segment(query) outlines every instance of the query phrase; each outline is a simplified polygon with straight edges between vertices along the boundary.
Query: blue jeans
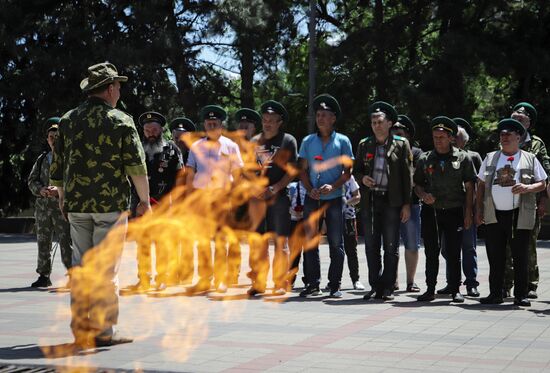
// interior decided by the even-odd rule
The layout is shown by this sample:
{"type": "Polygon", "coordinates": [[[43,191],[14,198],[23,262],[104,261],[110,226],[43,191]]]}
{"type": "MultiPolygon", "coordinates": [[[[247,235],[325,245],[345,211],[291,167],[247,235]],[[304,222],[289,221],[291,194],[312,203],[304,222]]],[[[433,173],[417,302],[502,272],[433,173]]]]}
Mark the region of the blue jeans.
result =
{"type": "MultiPolygon", "coordinates": [[[[330,262],[328,278],[331,291],[339,290],[341,281],[345,257],[345,253],[343,245],[344,220],[343,213],[342,198],[340,197],[330,200],[314,200],[306,196],[304,204],[304,220],[308,220],[313,213],[320,208],[325,207],[327,235],[330,253],[330,262]]],[[[319,286],[321,277],[320,272],[320,264],[319,247],[318,246],[307,247],[304,253],[304,266],[306,281],[310,286],[319,286]]],[[[318,232],[318,218],[308,224],[310,231],[318,232]]]]}
{"type": "Polygon", "coordinates": [[[400,236],[406,251],[407,250],[414,251],[419,251],[420,246],[421,228],[421,221],[420,214],[421,208],[420,204],[411,204],[410,212],[410,216],[409,220],[405,223],[400,223],[400,236]]]}
{"type": "MultiPolygon", "coordinates": [[[[464,285],[468,287],[475,287],[479,286],[479,282],[477,280],[478,267],[477,266],[477,253],[476,249],[477,245],[477,227],[473,224],[469,229],[463,231],[461,253],[462,251],[462,269],[465,276],[464,285]]],[[[442,240],[442,255],[447,261],[447,255],[444,244],[444,240],[442,240]]],[[[450,270],[447,264],[446,276],[447,278],[447,282],[449,282],[449,274],[450,270]]]]}
{"type": "Polygon", "coordinates": [[[369,282],[372,289],[378,292],[385,290],[393,291],[394,284],[396,279],[399,256],[399,251],[400,207],[391,207],[385,197],[372,197],[370,206],[362,209],[362,220],[364,225],[365,247],[368,268],[369,282]],[[383,270],[382,267],[382,258],[381,254],[382,240],[384,253],[383,258],[383,270]]]}

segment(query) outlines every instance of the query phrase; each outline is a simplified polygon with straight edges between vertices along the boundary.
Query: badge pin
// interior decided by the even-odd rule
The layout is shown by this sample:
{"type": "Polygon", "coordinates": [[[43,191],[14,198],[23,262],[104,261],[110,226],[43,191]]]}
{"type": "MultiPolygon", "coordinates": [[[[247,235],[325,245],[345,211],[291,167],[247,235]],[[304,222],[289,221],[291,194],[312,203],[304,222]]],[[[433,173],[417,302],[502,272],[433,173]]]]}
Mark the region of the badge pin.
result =
{"type": "Polygon", "coordinates": [[[458,170],[460,166],[460,162],[458,161],[453,161],[452,164],[453,168],[457,170],[458,170]]]}

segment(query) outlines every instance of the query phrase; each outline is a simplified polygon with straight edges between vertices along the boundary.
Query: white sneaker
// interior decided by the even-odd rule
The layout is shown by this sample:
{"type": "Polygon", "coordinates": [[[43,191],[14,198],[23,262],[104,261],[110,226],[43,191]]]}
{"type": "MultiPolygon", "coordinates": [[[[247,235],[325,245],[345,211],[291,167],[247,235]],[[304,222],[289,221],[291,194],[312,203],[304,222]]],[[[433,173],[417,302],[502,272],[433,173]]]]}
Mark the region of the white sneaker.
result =
{"type": "Polygon", "coordinates": [[[283,288],[279,288],[277,289],[273,289],[272,294],[275,295],[284,295],[286,294],[286,290],[283,288]]]}
{"type": "Polygon", "coordinates": [[[354,282],[353,286],[355,290],[365,290],[365,288],[363,284],[359,281],[355,281],[357,282],[354,282]]]}
{"type": "Polygon", "coordinates": [[[341,298],[343,297],[343,293],[339,290],[335,290],[337,291],[331,292],[330,293],[329,297],[332,298],[341,298]]]}

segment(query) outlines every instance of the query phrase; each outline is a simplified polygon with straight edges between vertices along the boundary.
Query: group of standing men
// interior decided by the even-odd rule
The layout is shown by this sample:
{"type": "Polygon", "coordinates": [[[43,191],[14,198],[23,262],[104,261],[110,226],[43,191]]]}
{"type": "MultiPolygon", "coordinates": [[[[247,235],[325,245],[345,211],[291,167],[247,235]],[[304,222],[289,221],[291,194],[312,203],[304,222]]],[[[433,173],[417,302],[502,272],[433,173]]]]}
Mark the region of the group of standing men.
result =
{"type": "MultiPolygon", "coordinates": [[[[272,238],[275,245],[273,268],[274,293],[283,294],[292,286],[302,250],[305,287],[299,296],[306,297],[322,294],[318,237],[321,219],[325,222],[330,254],[327,289],[331,297],[342,298],[341,281],[346,254],[355,289],[364,289],[358,278],[356,247],[344,247],[344,236],[353,235],[350,246],[357,245],[355,219],[343,213],[358,202],[364,231],[370,290],[363,297],[391,300],[396,287],[400,236],[405,242],[408,292],[421,291],[414,281],[421,233],[426,253],[426,292],[418,297],[419,302],[434,300],[440,253],[443,249],[447,264],[447,286],[437,292],[450,294],[454,302],[464,302],[460,289],[462,251],[468,295],[479,296],[475,253],[476,225],[486,223],[491,292],[481,303],[501,303],[508,290],[503,280],[507,245],[513,259],[515,304],[529,306],[528,296],[536,296],[536,285],[528,283],[536,267],[536,236],[541,225],[536,202],[545,203],[544,191],[550,166],[543,141],[526,131],[536,121],[536,110],[528,103],[517,104],[511,117],[498,123],[501,149],[488,154],[485,160],[459,148],[467,142],[472,129],[464,119],[439,116],[432,119],[433,150],[424,153],[413,145],[415,129],[411,120],[380,100],[369,107],[373,136],[362,139],[354,156],[349,138],[335,130],[341,111],[338,101],[326,93],[314,99],[317,132],[304,138],[299,149],[295,138],[283,130],[289,114],[281,103],[270,100],[261,105],[260,113],[244,107],[234,115],[243,136],[255,144],[254,159],[244,159],[238,143],[222,135],[228,114],[220,106],[206,105],[199,114],[207,136],[192,143],[183,140],[185,133],[195,131],[195,125],[188,118],[176,118],[169,124],[174,142],[162,138],[166,119],[157,112],[146,112],[138,118],[144,134],[142,143],[131,117],[115,108],[120,96],[120,83],[126,81],[109,62],[91,66],[80,87],[89,97],[48,128],[48,143],[55,141],[55,151],[40,156],[29,178],[29,186],[37,198],[37,219],[39,238],[39,286],[48,286],[51,261],[48,256],[51,233],[41,233],[42,205],[58,200],[61,213],[46,224],[58,226],[64,264],[71,269],[72,329],[78,344],[107,345],[129,341],[114,334],[118,313],[118,289],[117,276],[130,199],[129,177],[133,185],[132,211],[137,217],[151,210],[151,206],[167,196],[174,187],[185,184],[185,197],[201,191],[212,195],[231,189],[246,173],[247,163],[254,162],[253,173],[266,179],[266,186],[243,205],[230,210],[237,221],[249,215],[249,229],[259,234],[250,239],[250,297],[265,292],[269,267],[268,244],[272,238]],[[85,256],[97,250],[112,227],[118,227],[118,245],[109,245],[112,262],[104,268],[99,285],[108,292],[81,292],[83,286],[98,281],[97,274],[79,270],[85,256]],[[303,229],[303,240],[289,240],[294,229],[303,229]],[[298,211],[302,224],[292,224],[298,211]],[[67,233],[70,224],[72,251],[67,233]],[[255,136],[255,127],[263,130],[255,136]]],[[[239,242],[227,242],[217,236],[198,241],[198,282],[187,289],[192,294],[210,290],[213,284],[220,293],[237,282],[240,260],[239,242]],[[213,264],[210,239],[217,241],[213,264]]],[[[161,290],[172,283],[189,283],[194,274],[192,248],[171,248],[154,241],[157,259],[156,289],[161,290]]],[[[149,289],[151,281],[150,241],[138,243],[138,289],[149,289]]]]}

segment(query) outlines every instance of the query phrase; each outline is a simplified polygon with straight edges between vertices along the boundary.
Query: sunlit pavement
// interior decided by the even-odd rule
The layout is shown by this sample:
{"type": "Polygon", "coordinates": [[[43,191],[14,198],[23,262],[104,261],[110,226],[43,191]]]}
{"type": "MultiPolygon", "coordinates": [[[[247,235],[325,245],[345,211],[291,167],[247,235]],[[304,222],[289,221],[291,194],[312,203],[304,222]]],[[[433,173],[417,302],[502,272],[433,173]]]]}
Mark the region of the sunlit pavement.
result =
{"type": "MultiPolygon", "coordinates": [[[[230,288],[226,294],[211,293],[207,296],[184,296],[184,286],[169,288],[164,292],[120,297],[119,329],[124,335],[135,337],[134,343],[45,358],[42,348],[61,346],[71,343],[69,297],[67,292],[51,290],[38,291],[28,287],[38,277],[34,271],[37,251],[33,236],[16,236],[0,235],[0,367],[10,364],[72,366],[76,372],[91,367],[164,371],[209,372],[226,371],[240,372],[265,370],[287,372],[310,371],[345,372],[366,372],[406,370],[459,372],[484,370],[530,372],[550,370],[550,242],[541,240],[538,253],[541,281],[538,298],[528,309],[519,309],[510,301],[498,306],[481,306],[477,299],[467,298],[464,304],[450,304],[450,297],[441,297],[428,304],[416,302],[416,295],[397,290],[394,301],[384,303],[378,300],[364,301],[361,292],[353,291],[346,266],[343,278],[344,297],[340,299],[319,298],[301,299],[296,291],[283,296],[272,296],[270,292],[256,299],[246,298],[248,250],[243,244],[243,265],[238,288],[230,288]]],[[[135,247],[128,243],[124,254],[120,278],[122,288],[136,281],[135,247]]],[[[483,297],[488,294],[488,266],[484,246],[478,246],[480,292],[483,297]]],[[[64,270],[57,252],[52,280],[55,288],[65,284],[64,270]]],[[[368,281],[363,245],[359,245],[361,280],[366,286],[368,281]]],[[[325,287],[328,268],[328,245],[321,245],[322,269],[325,287]]],[[[424,290],[424,256],[422,252],[416,283],[424,290]]],[[[405,288],[404,257],[400,261],[400,287],[405,288]]],[[[438,288],[444,286],[444,267],[439,280],[438,288]]]]}

